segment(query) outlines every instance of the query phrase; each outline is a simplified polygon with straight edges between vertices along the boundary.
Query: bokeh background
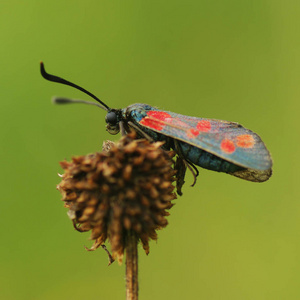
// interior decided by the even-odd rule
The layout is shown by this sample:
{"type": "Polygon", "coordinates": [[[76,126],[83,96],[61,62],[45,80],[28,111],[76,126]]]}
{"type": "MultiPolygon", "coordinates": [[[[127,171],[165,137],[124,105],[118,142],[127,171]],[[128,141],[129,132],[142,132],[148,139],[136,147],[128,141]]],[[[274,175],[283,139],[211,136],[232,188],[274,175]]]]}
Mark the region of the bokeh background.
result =
{"type": "Polygon", "coordinates": [[[61,169],[58,162],[73,155],[81,155],[100,150],[103,140],[111,138],[105,130],[105,112],[94,107],[81,105],[55,106],[49,101],[53,95],[90,99],[72,88],[44,81],[39,73],[39,62],[43,60],[48,71],[83,86],[100,97],[111,107],[120,108],[136,102],[141,102],[186,115],[223,119],[238,122],[260,134],[271,152],[274,162],[274,174],[268,182],[261,184],[247,182],[231,176],[201,169],[197,185],[191,188],[192,177],[188,175],[183,196],[178,198],[169,218],[169,226],[159,233],[159,241],[151,243],[150,255],[146,256],[140,247],[139,263],[140,299],[300,299],[300,197],[299,193],[300,31],[300,1],[267,0],[247,1],[228,0],[160,1],[127,0],[121,1],[12,0],[0,2],[0,102],[0,130],[1,188],[0,299],[125,299],[124,267],[116,263],[109,267],[106,254],[100,249],[92,253],[85,251],[84,245],[90,246],[89,234],[80,234],[73,229],[56,187],[61,169]]]}

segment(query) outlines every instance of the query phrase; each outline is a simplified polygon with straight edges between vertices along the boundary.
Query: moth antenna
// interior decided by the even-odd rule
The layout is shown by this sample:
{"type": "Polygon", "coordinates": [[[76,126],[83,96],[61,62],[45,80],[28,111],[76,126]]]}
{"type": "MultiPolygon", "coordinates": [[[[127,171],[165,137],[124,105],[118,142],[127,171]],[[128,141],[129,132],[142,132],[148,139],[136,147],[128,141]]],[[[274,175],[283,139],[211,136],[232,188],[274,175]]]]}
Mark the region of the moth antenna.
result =
{"type": "MultiPolygon", "coordinates": [[[[53,75],[50,74],[46,72],[43,62],[41,62],[40,65],[40,71],[42,76],[47,80],[54,82],[59,83],[73,87],[79,90],[88,95],[94,99],[102,105],[100,106],[99,104],[98,106],[107,111],[111,109],[103,102],[97,97],[90,92],[83,88],[71,82],[57,76],[53,75]]],[[[71,103],[70,101],[67,103],[71,103]]],[[[59,103],[59,100],[58,102],[55,103],[59,103]]],[[[61,102],[60,102],[61,104],[63,103],[61,102]]],[[[74,101],[77,102],[79,101],[74,101]]]]}
{"type": "Polygon", "coordinates": [[[103,106],[97,103],[91,102],[92,101],[87,101],[79,99],[73,99],[62,97],[53,97],[52,99],[52,103],[57,104],[65,104],[80,103],[92,105],[99,107],[102,109],[103,109],[103,106]]]}

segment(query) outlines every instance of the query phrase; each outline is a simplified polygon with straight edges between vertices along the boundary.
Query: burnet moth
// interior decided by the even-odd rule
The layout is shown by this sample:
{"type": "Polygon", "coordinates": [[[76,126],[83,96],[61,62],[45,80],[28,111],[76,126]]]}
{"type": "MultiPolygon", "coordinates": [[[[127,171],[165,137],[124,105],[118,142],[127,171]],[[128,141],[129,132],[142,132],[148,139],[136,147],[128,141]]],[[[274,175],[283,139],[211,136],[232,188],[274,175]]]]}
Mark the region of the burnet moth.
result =
{"type": "Polygon", "coordinates": [[[139,138],[146,138],[152,141],[161,141],[165,142],[164,149],[174,149],[184,166],[189,168],[192,172],[195,180],[198,175],[198,171],[195,165],[214,171],[227,173],[246,180],[254,182],[263,182],[269,179],[272,173],[272,160],[270,154],[262,140],[257,134],[237,123],[220,120],[187,116],[159,109],[143,103],[137,103],[122,109],[113,109],[109,107],[96,96],[79,86],[59,77],[49,74],[45,71],[44,64],[40,63],[40,68],[42,76],[47,80],[71,86],[83,92],[93,98],[97,103],[81,100],[58,97],[53,100],[56,104],[82,103],[95,105],[107,111],[105,119],[107,131],[113,135],[121,132],[123,135],[133,129],[137,132],[139,138]]]}

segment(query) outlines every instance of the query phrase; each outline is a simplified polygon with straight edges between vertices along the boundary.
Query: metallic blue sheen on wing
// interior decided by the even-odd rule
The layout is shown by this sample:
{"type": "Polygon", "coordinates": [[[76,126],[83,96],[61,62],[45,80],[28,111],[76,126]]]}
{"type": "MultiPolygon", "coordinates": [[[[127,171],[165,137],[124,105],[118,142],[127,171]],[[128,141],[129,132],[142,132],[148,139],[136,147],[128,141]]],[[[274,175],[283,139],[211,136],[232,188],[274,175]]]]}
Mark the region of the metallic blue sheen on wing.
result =
{"type": "Polygon", "coordinates": [[[122,110],[123,118],[132,122],[148,135],[156,141],[165,141],[168,148],[175,149],[175,140],[176,140],[185,159],[201,167],[211,170],[228,173],[246,180],[261,182],[266,180],[272,175],[272,161],[269,152],[259,136],[250,130],[237,123],[213,119],[191,117],[167,111],[160,110],[147,104],[138,103],[130,106],[122,110]],[[250,137],[250,143],[246,141],[239,142],[240,137],[250,137]],[[204,124],[210,127],[200,128],[204,124]],[[223,146],[225,141],[225,148],[223,146]]]}
{"type": "MultiPolygon", "coordinates": [[[[211,153],[220,158],[242,167],[249,168],[262,171],[271,169],[272,163],[269,152],[258,135],[238,124],[233,122],[211,119],[191,117],[157,109],[148,105],[142,104],[134,104],[127,108],[133,122],[134,122],[145,130],[147,127],[150,131],[154,131],[161,134],[184,142],[190,145],[205,151],[211,153]],[[224,139],[234,140],[240,135],[252,135],[254,142],[254,146],[250,148],[245,148],[237,147],[233,153],[227,153],[223,151],[220,146],[224,139]],[[201,132],[197,137],[189,137],[187,134],[187,130],[196,128],[198,121],[206,121],[210,122],[211,128],[209,132],[201,132]],[[170,115],[170,119],[160,120],[146,114],[150,111],[166,113],[170,115]],[[161,130],[140,123],[146,118],[162,126],[161,130]]],[[[148,130],[147,133],[151,135],[148,130]]]]}

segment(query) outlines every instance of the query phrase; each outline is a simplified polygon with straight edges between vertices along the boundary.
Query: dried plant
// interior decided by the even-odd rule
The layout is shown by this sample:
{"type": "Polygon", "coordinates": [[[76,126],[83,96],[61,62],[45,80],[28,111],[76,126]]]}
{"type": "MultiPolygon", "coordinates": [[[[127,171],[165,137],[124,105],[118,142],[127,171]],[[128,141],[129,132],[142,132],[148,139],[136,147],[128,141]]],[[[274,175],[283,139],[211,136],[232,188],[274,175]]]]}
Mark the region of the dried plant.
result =
{"type": "MultiPolygon", "coordinates": [[[[90,250],[94,250],[108,240],[111,246],[112,257],[121,263],[125,249],[128,261],[129,250],[133,243],[141,242],[146,253],[149,254],[149,239],[157,240],[157,230],[165,227],[168,223],[166,218],[169,214],[168,210],[173,206],[172,202],[176,197],[172,183],[175,179],[174,163],[172,159],[175,152],[161,150],[162,142],[151,143],[145,139],[135,140],[135,132],[123,137],[117,144],[110,142],[105,143],[103,152],[83,156],[73,157],[71,162],[63,161],[61,165],[65,172],[62,176],[62,180],[58,187],[63,196],[64,205],[69,209],[68,214],[77,230],[82,232],[91,230],[91,239],[96,240],[90,250]]],[[[137,253],[135,263],[137,267],[137,253]]]]}

